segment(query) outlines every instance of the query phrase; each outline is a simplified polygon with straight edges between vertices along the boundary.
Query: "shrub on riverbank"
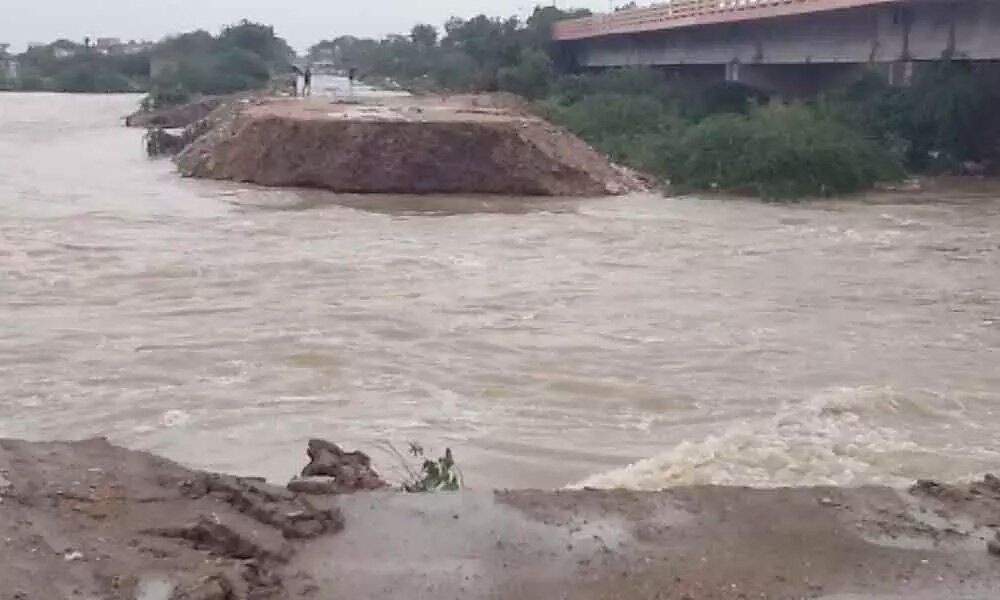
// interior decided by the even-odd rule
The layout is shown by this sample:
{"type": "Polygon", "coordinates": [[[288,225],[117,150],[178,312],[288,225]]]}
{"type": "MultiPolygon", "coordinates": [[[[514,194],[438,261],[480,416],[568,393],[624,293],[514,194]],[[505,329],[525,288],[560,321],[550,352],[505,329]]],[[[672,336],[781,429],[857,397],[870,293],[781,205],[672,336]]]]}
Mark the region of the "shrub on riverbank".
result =
{"type": "Polygon", "coordinates": [[[899,179],[904,172],[900,156],[872,137],[815,109],[800,105],[752,107],[745,113],[727,112],[713,114],[699,121],[685,119],[676,103],[647,95],[595,94],[567,104],[556,101],[541,103],[540,108],[549,119],[565,127],[617,161],[661,178],[682,189],[718,190],[777,199],[850,193],[870,188],[878,181],[899,179]]]}
{"type": "Polygon", "coordinates": [[[674,185],[696,189],[715,189],[776,199],[851,193],[871,188],[877,182],[902,178],[904,171],[901,159],[885,147],[854,129],[803,106],[768,106],[752,110],[748,115],[728,114],[712,116],[689,128],[675,141],[666,163],[667,174],[674,185]]]}
{"type": "Polygon", "coordinates": [[[652,95],[634,95],[623,93],[598,93],[593,95],[580,95],[576,101],[567,102],[565,97],[544,102],[539,104],[540,110],[549,120],[566,128],[618,162],[651,174],[664,175],[666,167],[664,162],[668,156],[672,141],[686,126],[675,108],[652,95]]]}
{"type": "Polygon", "coordinates": [[[903,153],[909,169],[919,172],[963,172],[973,163],[984,170],[1000,168],[1000,112],[995,109],[1000,103],[1000,69],[996,65],[944,59],[938,62],[919,65],[911,87],[891,87],[880,74],[874,73],[847,89],[820,101],[819,106],[826,114],[880,138],[903,153]]]}

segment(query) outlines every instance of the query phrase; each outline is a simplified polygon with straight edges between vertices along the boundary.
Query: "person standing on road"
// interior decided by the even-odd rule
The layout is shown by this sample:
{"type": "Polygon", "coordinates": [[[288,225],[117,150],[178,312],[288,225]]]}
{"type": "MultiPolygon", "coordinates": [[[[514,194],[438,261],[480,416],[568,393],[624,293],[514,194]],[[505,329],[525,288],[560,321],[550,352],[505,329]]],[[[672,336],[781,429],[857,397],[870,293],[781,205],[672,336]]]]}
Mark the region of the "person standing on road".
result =
{"type": "Polygon", "coordinates": [[[302,95],[306,97],[311,95],[312,73],[311,68],[307,66],[303,76],[304,82],[302,95]]]}
{"type": "Polygon", "coordinates": [[[290,66],[291,70],[291,74],[288,78],[288,86],[290,89],[293,97],[298,97],[298,79],[302,72],[298,67],[293,64],[290,66]]]}

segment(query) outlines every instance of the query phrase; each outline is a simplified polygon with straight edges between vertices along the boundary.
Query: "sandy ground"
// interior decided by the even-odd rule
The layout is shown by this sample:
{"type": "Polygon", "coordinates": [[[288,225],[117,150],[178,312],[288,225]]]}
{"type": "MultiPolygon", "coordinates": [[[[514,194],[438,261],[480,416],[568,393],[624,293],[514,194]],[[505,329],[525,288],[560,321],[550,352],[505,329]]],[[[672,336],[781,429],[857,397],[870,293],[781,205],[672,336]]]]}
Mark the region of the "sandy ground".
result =
{"type": "Polygon", "coordinates": [[[772,599],[992,599],[1000,588],[1000,559],[986,550],[1000,523],[1000,480],[990,478],[968,486],[944,486],[924,481],[910,490],[813,488],[761,490],[714,487],[687,488],[648,493],[617,491],[467,491],[453,494],[409,495],[384,490],[345,496],[303,496],[254,480],[194,472],[155,456],[114,447],[103,440],[45,444],[5,440],[0,449],[0,599],[125,598],[142,600],[276,598],[351,598],[420,599],[471,598],[772,599]]]}

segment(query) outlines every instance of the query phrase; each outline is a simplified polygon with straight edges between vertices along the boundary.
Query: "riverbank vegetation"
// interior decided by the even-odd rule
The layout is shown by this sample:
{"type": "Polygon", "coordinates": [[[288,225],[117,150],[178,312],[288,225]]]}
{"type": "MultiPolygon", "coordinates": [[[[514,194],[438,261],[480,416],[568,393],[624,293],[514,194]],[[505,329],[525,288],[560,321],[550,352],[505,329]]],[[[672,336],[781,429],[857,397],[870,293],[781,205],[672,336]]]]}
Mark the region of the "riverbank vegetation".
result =
{"type": "Polygon", "coordinates": [[[156,43],[131,42],[123,43],[59,40],[47,45],[33,47],[12,58],[17,61],[17,77],[6,81],[4,85],[7,89],[26,91],[109,93],[128,92],[149,92],[151,106],[182,102],[192,95],[229,93],[266,87],[272,76],[290,71],[294,53],[285,40],[277,36],[271,26],[246,21],[225,28],[217,35],[201,30],[166,38],[156,43]]]}
{"type": "MultiPolygon", "coordinates": [[[[526,19],[480,16],[450,19],[440,31],[432,25],[418,24],[407,34],[375,39],[343,36],[317,43],[309,50],[309,59],[378,82],[395,82],[411,91],[512,92],[530,100],[541,114],[575,133],[616,160],[681,189],[708,189],[775,198],[851,193],[912,173],[983,173],[1000,171],[1000,72],[992,65],[980,65],[945,56],[938,63],[918,65],[911,86],[891,87],[884,73],[872,72],[845,90],[787,104],[740,84],[721,82],[697,88],[674,86],[666,73],[654,68],[631,68],[594,72],[577,69],[562,48],[551,41],[552,26],[560,20],[590,14],[586,11],[538,6],[526,19]]],[[[119,47],[62,40],[17,55],[18,78],[0,81],[0,89],[82,92],[149,92],[143,108],[152,109],[183,102],[198,94],[222,94],[262,88],[292,72],[293,52],[270,26],[243,21],[214,35],[202,30],[171,37],[154,44],[127,44],[119,47]]]]}
{"type": "Polygon", "coordinates": [[[667,74],[654,68],[581,72],[550,40],[554,22],[587,13],[540,6],[525,20],[479,17],[449,20],[440,34],[432,25],[418,25],[410,33],[377,40],[345,36],[313,45],[309,58],[345,69],[355,68],[361,76],[394,81],[413,91],[507,91],[529,98],[546,118],[571,130],[619,162],[652,175],[680,189],[717,190],[777,199],[850,193],[870,188],[878,182],[902,179],[906,173],[984,172],[1000,168],[1000,94],[1000,77],[995,69],[945,57],[938,63],[919,66],[910,87],[890,87],[885,74],[873,72],[845,90],[794,103],[782,103],[741,84],[722,82],[693,91],[671,86],[667,74]]]}

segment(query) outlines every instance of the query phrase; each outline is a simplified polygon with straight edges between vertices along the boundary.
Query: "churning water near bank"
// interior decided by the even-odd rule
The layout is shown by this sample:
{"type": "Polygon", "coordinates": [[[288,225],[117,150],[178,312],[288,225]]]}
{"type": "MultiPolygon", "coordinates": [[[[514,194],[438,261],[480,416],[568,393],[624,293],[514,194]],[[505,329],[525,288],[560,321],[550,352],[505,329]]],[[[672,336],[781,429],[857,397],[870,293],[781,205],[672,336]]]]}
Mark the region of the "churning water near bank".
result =
{"type": "Polygon", "coordinates": [[[119,118],[135,106],[136,97],[5,94],[0,103],[0,436],[46,439],[108,435],[114,442],[156,451],[194,466],[286,478],[300,463],[304,439],[317,435],[369,450],[390,474],[395,461],[378,449],[383,441],[453,447],[471,485],[552,487],[577,483],[646,488],[708,482],[760,485],[905,481],[922,475],[956,479],[1000,466],[1000,198],[1000,194],[891,195],[873,203],[842,201],[790,205],[649,196],[576,201],[524,199],[359,197],[179,179],[168,162],[144,159],[139,132],[123,128],[119,118]]]}

